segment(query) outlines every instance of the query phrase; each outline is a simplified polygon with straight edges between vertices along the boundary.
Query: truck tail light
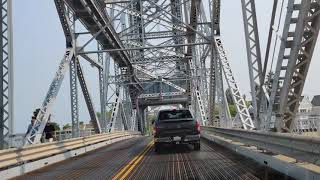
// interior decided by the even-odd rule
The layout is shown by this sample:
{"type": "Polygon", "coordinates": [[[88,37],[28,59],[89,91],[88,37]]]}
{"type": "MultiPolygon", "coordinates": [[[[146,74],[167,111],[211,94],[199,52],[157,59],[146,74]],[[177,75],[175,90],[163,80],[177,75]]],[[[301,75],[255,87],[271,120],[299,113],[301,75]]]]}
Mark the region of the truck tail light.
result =
{"type": "Polygon", "coordinates": [[[196,125],[195,125],[198,132],[200,132],[200,125],[199,121],[196,121],[196,125]]]}

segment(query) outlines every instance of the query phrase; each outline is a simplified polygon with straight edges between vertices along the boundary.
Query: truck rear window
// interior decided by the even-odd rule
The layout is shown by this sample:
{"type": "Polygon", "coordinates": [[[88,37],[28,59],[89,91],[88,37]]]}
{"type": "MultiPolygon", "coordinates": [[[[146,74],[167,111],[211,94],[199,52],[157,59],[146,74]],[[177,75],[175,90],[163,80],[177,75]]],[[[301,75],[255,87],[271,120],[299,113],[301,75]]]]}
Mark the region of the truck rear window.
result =
{"type": "Polygon", "coordinates": [[[159,119],[160,121],[163,120],[167,120],[184,119],[191,119],[192,117],[192,116],[189,110],[170,110],[166,111],[161,111],[159,115],[159,119]]]}

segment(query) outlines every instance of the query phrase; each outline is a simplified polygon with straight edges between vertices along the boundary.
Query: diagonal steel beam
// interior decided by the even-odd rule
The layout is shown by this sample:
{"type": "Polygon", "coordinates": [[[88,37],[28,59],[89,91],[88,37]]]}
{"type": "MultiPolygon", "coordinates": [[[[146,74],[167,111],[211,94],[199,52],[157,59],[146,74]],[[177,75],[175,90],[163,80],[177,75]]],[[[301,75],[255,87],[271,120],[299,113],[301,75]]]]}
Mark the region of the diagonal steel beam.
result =
{"type": "Polygon", "coordinates": [[[91,119],[90,119],[93,125],[95,132],[98,134],[102,132],[101,129],[100,123],[96,115],[96,113],[92,100],[91,96],[87,87],[83,72],[82,68],[79,62],[77,63],[76,64],[78,78],[86,104],[88,109],[89,113],[91,119]]]}

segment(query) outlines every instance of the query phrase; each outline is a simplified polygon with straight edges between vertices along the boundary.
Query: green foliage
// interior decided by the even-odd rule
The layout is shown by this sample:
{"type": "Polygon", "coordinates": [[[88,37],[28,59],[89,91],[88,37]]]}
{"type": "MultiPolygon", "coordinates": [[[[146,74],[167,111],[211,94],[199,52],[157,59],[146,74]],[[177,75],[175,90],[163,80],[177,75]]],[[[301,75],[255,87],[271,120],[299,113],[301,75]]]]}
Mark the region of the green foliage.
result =
{"type": "Polygon", "coordinates": [[[249,108],[249,107],[252,103],[252,101],[245,101],[246,103],[247,108],[249,108]]]}
{"type": "Polygon", "coordinates": [[[214,111],[214,115],[215,117],[219,117],[219,108],[217,104],[216,103],[214,111]]]}
{"type": "Polygon", "coordinates": [[[232,96],[231,90],[229,87],[225,92],[226,97],[228,104],[234,105],[233,97],[232,96]]]}
{"type": "MultiPolygon", "coordinates": [[[[233,117],[235,117],[237,113],[237,110],[235,105],[230,104],[228,105],[229,107],[230,115],[233,117]]],[[[215,117],[219,117],[219,113],[220,109],[219,109],[218,105],[215,105],[215,108],[214,113],[215,117]]]]}
{"type": "Polygon", "coordinates": [[[63,126],[63,130],[65,130],[71,128],[71,125],[68,123],[63,126]]]}
{"type": "Polygon", "coordinates": [[[108,113],[107,111],[107,116],[106,116],[109,120],[111,118],[112,112],[113,111],[109,111],[108,113]]]}
{"type": "Polygon", "coordinates": [[[272,87],[274,76],[274,74],[271,70],[266,76],[266,80],[264,85],[266,86],[267,91],[270,96],[271,94],[272,87]]]}
{"type": "Polygon", "coordinates": [[[153,127],[152,121],[155,120],[156,120],[156,116],[154,115],[149,115],[151,114],[147,115],[146,119],[149,125],[149,127],[147,127],[147,133],[151,134],[153,127]]]}
{"type": "Polygon", "coordinates": [[[101,113],[100,112],[96,112],[96,115],[99,120],[101,116],[101,113]]]}
{"type": "Polygon", "coordinates": [[[79,125],[83,125],[84,123],[85,122],[81,121],[80,120],[79,125]]]}
{"type": "Polygon", "coordinates": [[[60,129],[60,128],[59,124],[55,122],[51,122],[51,123],[54,127],[55,131],[59,131],[60,129]]]}
{"type": "MultiPolygon", "coordinates": [[[[109,119],[111,118],[112,112],[113,111],[108,111],[110,112],[106,112],[106,118],[109,119]]],[[[101,115],[101,113],[100,112],[96,112],[97,118],[100,119],[101,115]]]]}
{"type": "Polygon", "coordinates": [[[230,114],[232,117],[235,117],[237,113],[237,110],[235,105],[233,105],[229,104],[229,108],[230,114]]]}
{"type": "Polygon", "coordinates": [[[156,116],[154,115],[148,115],[147,117],[147,121],[151,122],[151,121],[156,119],[156,116]]]}

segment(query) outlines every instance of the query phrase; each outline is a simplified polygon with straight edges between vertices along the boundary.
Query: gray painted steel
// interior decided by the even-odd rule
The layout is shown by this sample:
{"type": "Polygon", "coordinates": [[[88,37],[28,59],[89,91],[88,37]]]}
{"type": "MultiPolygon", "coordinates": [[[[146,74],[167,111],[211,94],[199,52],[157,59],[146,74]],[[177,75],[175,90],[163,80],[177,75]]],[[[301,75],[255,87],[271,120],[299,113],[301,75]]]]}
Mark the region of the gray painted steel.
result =
{"type": "Polygon", "coordinates": [[[13,45],[12,15],[12,1],[8,0],[0,0],[0,7],[1,11],[0,14],[1,18],[0,27],[1,32],[0,47],[0,61],[1,59],[0,68],[0,149],[6,148],[9,146],[8,141],[9,136],[13,134],[14,123],[13,114],[13,85],[14,81],[13,76],[13,45]]]}
{"type": "Polygon", "coordinates": [[[314,137],[308,137],[297,135],[288,134],[270,133],[261,132],[244,130],[236,129],[216,128],[212,127],[202,127],[202,130],[210,132],[218,136],[233,140],[265,150],[272,152],[272,153],[285,155],[299,160],[309,162],[320,166],[320,138],[314,137]]]}

